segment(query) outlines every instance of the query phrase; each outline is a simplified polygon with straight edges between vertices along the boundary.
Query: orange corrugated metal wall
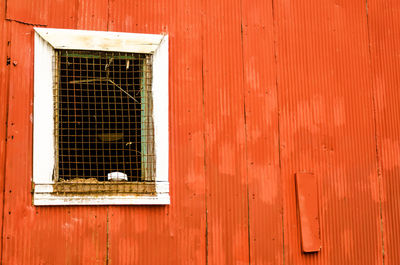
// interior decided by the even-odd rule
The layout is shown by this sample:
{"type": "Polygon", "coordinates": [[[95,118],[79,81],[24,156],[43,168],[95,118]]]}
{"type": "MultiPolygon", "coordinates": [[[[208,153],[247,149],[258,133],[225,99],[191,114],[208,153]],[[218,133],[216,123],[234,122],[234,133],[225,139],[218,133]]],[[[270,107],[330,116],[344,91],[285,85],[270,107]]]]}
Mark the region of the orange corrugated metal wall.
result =
{"type": "Polygon", "coordinates": [[[400,129],[399,86],[400,56],[400,3],[395,0],[380,1],[376,0],[297,1],[275,0],[266,1],[122,0],[37,0],[0,0],[1,31],[0,54],[0,191],[0,210],[3,214],[0,223],[2,229],[1,258],[3,264],[298,264],[384,264],[395,265],[400,263],[400,129]],[[152,33],[168,33],[170,37],[170,171],[171,206],[35,207],[31,206],[33,67],[33,25],[50,27],[152,33]],[[317,177],[322,248],[319,253],[302,254],[294,175],[298,172],[312,172],[317,177]]]}

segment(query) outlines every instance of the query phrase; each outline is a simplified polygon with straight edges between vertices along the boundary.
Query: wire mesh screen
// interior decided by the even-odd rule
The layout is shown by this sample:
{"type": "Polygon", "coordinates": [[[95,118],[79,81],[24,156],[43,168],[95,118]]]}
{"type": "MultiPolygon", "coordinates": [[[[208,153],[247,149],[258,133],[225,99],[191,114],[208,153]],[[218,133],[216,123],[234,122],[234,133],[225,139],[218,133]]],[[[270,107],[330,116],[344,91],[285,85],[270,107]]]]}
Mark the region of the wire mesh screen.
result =
{"type": "Polygon", "coordinates": [[[110,52],[63,50],[56,50],[55,59],[55,85],[54,90],[56,163],[55,168],[55,177],[58,181],[75,182],[101,182],[108,181],[107,174],[115,172],[125,173],[129,182],[146,181],[154,181],[155,162],[154,151],[154,133],[152,117],[151,76],[151,55],[141,54],[110,52]]]}

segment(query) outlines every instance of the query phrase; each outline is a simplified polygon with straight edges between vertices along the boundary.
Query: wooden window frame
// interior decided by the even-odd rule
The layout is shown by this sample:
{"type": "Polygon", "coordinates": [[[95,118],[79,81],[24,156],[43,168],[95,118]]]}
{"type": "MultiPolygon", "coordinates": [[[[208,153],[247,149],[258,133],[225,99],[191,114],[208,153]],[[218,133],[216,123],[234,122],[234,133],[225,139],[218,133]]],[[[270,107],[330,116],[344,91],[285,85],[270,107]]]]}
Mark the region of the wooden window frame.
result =
{"type": "Polygon", "coordinates": [[[168,35],[144,34],[94,31],[63,29],[34,28],[35,33],[34,80],[34,104],[33,127],[33,205],[45,205],[170,205],[168,173],[169,136],[168,113],[168,35]],[[152,54],[152,87],[155,154],[156,158],[155,181],[155,192],[148,194],[125,193],[121,194],[67,194],[55,192],[57,182],[53,180],[53,173],[55,162],[53,134],[54,135],[53,91],[54,79],[54,57],[55,49],[103,51],[138,53],[152,54]]]}

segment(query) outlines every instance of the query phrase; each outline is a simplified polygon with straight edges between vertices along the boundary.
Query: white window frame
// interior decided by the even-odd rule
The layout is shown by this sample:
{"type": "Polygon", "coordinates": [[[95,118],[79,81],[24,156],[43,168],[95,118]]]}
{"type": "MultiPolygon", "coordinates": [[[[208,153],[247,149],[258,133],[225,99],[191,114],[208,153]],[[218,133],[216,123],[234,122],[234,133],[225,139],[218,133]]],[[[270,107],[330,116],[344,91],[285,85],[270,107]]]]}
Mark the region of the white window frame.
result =
{"type": "Polygon", "coordinates": [[[168,174],[168,145],[169,141],[168,114],[168,35],[126,33],[46,28],[34,28],[35,33],[34,44],[34,99],[33,132],[33,205],[39,205],[153,205],[163,205],[170,204],[168,174]],[[58,195],[52,192],[55,183],[52,178],[55,158],[54,154],[54,127],[53,86],[55,49],[104,51],[153,54],[152,75],[153,114],[155,140],[156,169],[155,176],[156,193],[152,195],[140,195],[130,194],[93,196],[89,194],[85,195],[58,195]]]}

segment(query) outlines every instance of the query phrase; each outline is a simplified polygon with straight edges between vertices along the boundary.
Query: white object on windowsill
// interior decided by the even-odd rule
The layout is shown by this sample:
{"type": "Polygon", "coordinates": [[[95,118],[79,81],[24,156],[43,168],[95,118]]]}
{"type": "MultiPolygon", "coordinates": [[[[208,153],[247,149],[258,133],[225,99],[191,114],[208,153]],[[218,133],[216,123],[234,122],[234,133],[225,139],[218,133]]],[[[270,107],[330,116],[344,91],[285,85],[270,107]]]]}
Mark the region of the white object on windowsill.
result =
{"type": "Polygon", "coordinates": [[[108,180],[111,181],[126,181],[128,180],[127,175],[127,174],[120,172],[110,172],[112,173],[108,173],[108,180]]]}

